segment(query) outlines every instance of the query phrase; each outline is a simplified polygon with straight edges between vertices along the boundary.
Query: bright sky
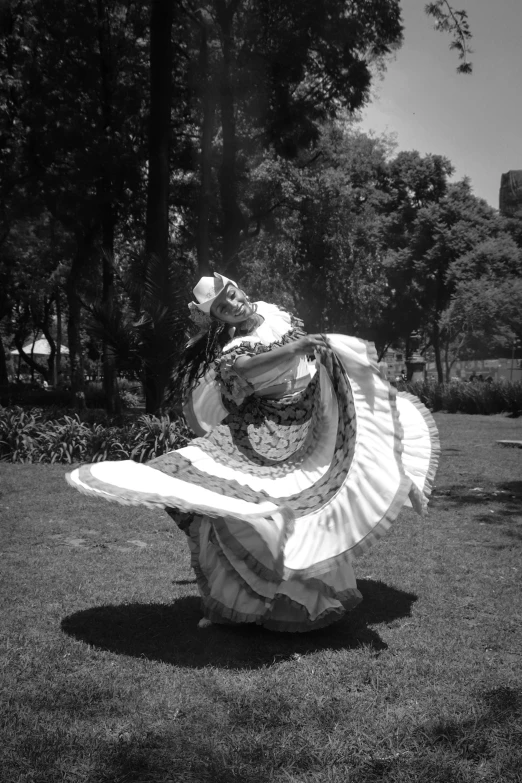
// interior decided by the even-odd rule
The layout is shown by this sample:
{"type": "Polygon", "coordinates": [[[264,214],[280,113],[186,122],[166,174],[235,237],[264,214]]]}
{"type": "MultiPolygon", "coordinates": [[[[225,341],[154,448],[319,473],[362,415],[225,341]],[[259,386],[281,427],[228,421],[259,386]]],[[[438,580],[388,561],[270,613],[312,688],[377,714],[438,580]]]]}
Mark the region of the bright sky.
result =
{"type": "Polygon", "coordinates": [[[417,150],[423,154],[432,153],[447,156],[455,166],[457,179],[469,176],[475,193],[497,208],[501,174],[511,169],[522,169],[522,0],[453,0],[454,8],[467,10],[470,28],[473,35],[471,42],[473,69],[472,75],[457,75],[457,53],[449,50],[450,37],[433,29],[431,20],[424,12],[425,0],[403,0],[404,45],[390,64],[382,82],[376,84],[376,98],[363,114],[362,130],[395,133],[399,150],[417,150]]]}

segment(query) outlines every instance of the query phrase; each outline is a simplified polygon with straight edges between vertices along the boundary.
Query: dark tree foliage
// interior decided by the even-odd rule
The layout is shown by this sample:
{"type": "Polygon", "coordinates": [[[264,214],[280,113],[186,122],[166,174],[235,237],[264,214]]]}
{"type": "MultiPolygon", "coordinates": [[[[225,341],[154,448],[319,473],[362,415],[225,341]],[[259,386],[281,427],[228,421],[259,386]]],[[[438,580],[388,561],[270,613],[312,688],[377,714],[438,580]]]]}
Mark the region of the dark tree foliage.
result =
{"type": "MultiPolygon", "coordinates": [[[[405,253],[420,206],[443,197],[444,164],[435,155],[417,166],[403,158],[387,169],[384,152],[361,137],[351,136],[336,158],[334,124],[343,122],[368,101],[373,77],[385,70],[387,59],[402,42],[401,0],[200,0],[151,0],[142,4],[124,0],[13,0],[0,4],[0,380],[6,379],[5,353],[12,346],[44,333],[52,349],[48,366],[29,361],[34,370],[54,381],[59,377],[62,336],[70,351],[70,380],[73,397],[83,390],[88,344],[91,356],[100,355],[108,410],[118,411],[116,376],[127,360],[118,358],[117,344],[145,383],[149,411],[158,408],[168,370],[182,341],[185,318],[178,305],[195,277],[217,267],[262,288],[264,270],[269,269],[272,295],[301,306],[313,325],[325,320],[379,341],[384,330],[381,313],[388,309],[394,333],[402,335],[406,327],[399,317],[404,301],[389,304],[390,270],[405,274],[400,255],[405,253]],[[128,332],[127,349],[118,337],[128,332]]],[[[459,70],[468,70],[469,34],[465,12],[456,11],[444,0],[438,0],[425,9],[438,28],[449,34],[462,62],[459,70]]]]}
{"type": "MultiPolygon", "coordinates": [[[[349,4],[342,0],[331,0],[321,3],[308,0],[298,3],[288,0],[277,3],[260,0],[209,0],[194,10],[192,3],[186,0],[180,6],[192,22],[199,48],[199,71],[193,79],[200,84],[198,123],[201,128],[201,201],[197,226],[199,234],[198,250],[200,272],[207,270],[210,253],[221,255],[221,266],[235,276],[239,270],[238,251],[257,226],[261,216],[249,210],[248,193],[252,163],[268,151],[287,159],[296,159],[303,150],[311,152],[318,141],[321,123],[347,110],[354,111],[367,102],[375,68],[384,66],[386,58],[403,41],[399,0],[357,0],[349,4]],[[209,205],[212,180],[217,186],[213,193],[214,215],[209,205]],[[209,223],[217,229],[214,238],[210,236],[209,223]],[[212,251],[201,240],[208,236],[212,251]],[[210,151],[214,137],[214,156],[210,151]]],[[[185,45],[186,56],[196,44],[189,41],[185,45]]]]}

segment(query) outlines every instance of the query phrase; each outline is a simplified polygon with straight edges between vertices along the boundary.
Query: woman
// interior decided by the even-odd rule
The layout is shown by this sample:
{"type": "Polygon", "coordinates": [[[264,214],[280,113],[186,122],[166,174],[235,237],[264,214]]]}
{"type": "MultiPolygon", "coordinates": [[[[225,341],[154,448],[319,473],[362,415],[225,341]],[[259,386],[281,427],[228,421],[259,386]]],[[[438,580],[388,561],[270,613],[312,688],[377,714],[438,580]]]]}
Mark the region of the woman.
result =
{"type": "Polygon", "coordinates": [[[202,627],[211,622],[253,622],[278,631],[303,631],[330,624],[361,602],[352,567],[352,558],[365,552],[388,528],[403,506],[412,504],[421,514],[425,509],[437,463],[438,441],[432,417],[415,397],[396,394],[380,376],[372,346],[360,340],[339,335],[305,335],[298,320],[278,307],[260,301],[253,305],[233,281],[217,274],[202,278],[194,290],[195,301],[189,305],[193,319],[203,328],[199,336],[188,343],[177,376],[184,386],[186,419],[198,437],[185,447],[141,465],[130,461],[101,463],[79,467],[67,478],[78,490],[119,502],[166,508],[187,535],[203,606],[202,627]]]}

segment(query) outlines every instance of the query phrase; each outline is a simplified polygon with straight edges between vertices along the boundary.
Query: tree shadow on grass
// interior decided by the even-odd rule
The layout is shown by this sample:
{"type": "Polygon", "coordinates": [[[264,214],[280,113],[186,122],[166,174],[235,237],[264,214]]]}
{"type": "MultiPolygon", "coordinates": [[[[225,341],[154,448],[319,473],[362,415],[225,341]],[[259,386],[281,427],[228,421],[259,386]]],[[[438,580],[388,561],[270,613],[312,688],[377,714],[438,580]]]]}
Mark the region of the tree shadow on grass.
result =
{"type": "MultiPolygon", "coordinates": [[[[476,694],[484,706],[480,715],[460,721],[454,719],[434,721],[429,722],[417,730],[425,739],[427,744],[451,746],[460,754],[471,760],[479,761],[483,758],[492,756],[498,751],[500,743],[498,741],[504,733],[508,739],[517,740],[518,730],[522,724],[522,689],[501,686],[476,694]]],[[[506,749],[500,747],[501,751],[506,749]]]]}
{"type": "Polygon", "coordinates": [[[511,481],[475,488],[471,488],[455,484],[435,492],[434,496],[439,507],[453,508],[467,506],[475,508],[478,513],[474,516],[477,522],[497,527],[501,533],[513,541],[522,541],[522,481],[511,481]]]}
{"type": "Polygon", "coordinates": [[[70,636],[94,646],[120,654],[160,661],[174,665],[198,668],[210,665],[230,669],[254,669],[296,656],[325,649],[351,649],[367,646],[378,652],[388,647],[369,625],[392,621],[409,615],[416,596],[375,581],[362,579],[357,584],[363,596],[363,602],[339,621],[326,628],[304,633],[282,633],[272,632],[255,625],[214,625],[205,629],[198,629],[197,624],[201,617],[200,599],[192,596],[177,599],[171,604],[129,604],[101,606],[78,612],[63,619],[62,630],[70,636]]]}

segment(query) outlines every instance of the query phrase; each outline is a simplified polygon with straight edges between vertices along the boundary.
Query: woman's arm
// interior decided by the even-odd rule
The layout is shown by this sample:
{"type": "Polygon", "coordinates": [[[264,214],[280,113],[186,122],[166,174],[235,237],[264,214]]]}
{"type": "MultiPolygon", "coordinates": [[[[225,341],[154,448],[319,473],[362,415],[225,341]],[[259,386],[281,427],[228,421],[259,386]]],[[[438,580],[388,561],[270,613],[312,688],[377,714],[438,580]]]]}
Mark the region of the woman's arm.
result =
{"type": "Polygon", "coordinates": [[[239,356],[234,365],[235,368],[241,376],[247,380],[259,374],[272,369],[292,359],[296,356],[312,354],[317,349],[324,349],[328,347],[327,343],[323,335],[318,334],[314,335],[307,335],[285,345],[270,350],[254,356],[239,356]]]}

